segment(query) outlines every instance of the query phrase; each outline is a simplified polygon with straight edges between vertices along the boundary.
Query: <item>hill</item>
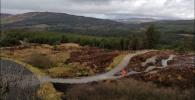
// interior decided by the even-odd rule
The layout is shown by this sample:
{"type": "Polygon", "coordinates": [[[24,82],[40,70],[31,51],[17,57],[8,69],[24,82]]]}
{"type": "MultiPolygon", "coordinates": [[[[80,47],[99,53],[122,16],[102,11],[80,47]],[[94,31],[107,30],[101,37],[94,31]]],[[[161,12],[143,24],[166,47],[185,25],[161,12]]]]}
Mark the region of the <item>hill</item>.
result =
{"type": "Polygon", "coordinates": [[[139,24],[147,22],[153,22],[158,20],[151,18],[128,18],[124,19],[112,19],[118,22],[120,22],[130,24],[139,24]]]}
{"type": "Polygon", "coordinates": [[[120,19],[117,20],[101,19],[72,15],[64,13],[46,12],[28,12],[30,13],[19,14],[10,16],[9,14],[4,14],[1,16],[7,16],[1,18],[1,24],[3,24],[3,29],[24,28],[38,31],[39,30],[61,32],[66,32],[84,34],[106,35],[126,35],[135,31],[137,31],[140,29],[144,29],[149,26],[147,25],[155,24],[160,32],[163,33],[169,33],[190,34],[194,33],[194,20],[157,20],[150,18],[140,18],[120,19]]]}
{"type": "Polygon", "coordinates": [[[142,23],[141,26],[144,26],[152,24],[156,25],[156,26],[159,30],[160,32],[165,33],[170,33],[185,34],[190,34],[194,33],[194,24],[195,20],[162,20],[153,22],[142,23]]]}
{"type": "Polygon", "coordinates": [[[128,27],[129,29],[131,25],[129,25],[122,23],[109,20],[105,19],[99,19],[87,17],[71,15],[63,13],[45,12],[28,12],[30,13],[19,14],[8,17],[2,18],[2,25],[3,23],[5,27],[3,27],[7,29],[14,28],[36,28],[50,30],[68,32],[88,32],[93,31],[91,32],[96,32],[101,30],[101,32],[105,32],[105,33],[112,30],[128,30],[128,27]]]}
{"type": "Polygon", "coordinates": [[[10,14],[4,13],[0,13],[0,17],[3,18],[10,16],[12,15],[10,14]]]}

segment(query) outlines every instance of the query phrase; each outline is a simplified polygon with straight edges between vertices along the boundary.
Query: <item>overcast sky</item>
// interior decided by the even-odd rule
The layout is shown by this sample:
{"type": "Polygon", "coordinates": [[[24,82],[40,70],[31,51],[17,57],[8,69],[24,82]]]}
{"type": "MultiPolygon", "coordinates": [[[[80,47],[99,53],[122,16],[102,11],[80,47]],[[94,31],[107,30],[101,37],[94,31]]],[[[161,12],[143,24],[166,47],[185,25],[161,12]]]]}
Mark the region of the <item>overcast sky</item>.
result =
{"type": "Polygon", "coordinates": [[[94,17],[101,18],[119,18],[138,17],[146,17],[161,18],[170,19],[170,18],[174,19],[178,18],[187,19],[194,19],[194,0],[1,0],[1,12],[14,14],[27,12],[36,11],[60,12],[65,13],[94,17]]]}

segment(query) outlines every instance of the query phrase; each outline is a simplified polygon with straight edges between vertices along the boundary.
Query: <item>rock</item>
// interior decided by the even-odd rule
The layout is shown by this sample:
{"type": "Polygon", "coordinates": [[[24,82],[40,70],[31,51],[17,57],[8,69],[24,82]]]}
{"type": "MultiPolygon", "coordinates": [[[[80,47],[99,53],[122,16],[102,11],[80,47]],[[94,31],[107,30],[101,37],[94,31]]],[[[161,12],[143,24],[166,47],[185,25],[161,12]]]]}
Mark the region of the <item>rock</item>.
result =
{"type": "Polygon", "coordinates": [[[182,79],[183,81],[183,78],[180,74],[179,76],[178,74],[177,79],[181,81],[182,79]]]}
{"type": "Polygon", "coordinates": [[[1,85],[0,87],[3,92],[1,92],[0,99],[3,100],[14,100],[18,99],[19,100],[27,100],[32,99],[32,100],[37,98],[36,93],[37,90],[39,86],[40,82],[36,76],[31,72],[23,66],[14,62],[7,60],[0,59],[1,67],[1,73],[0,80],[1,78],[0,85],[1,85]]]}

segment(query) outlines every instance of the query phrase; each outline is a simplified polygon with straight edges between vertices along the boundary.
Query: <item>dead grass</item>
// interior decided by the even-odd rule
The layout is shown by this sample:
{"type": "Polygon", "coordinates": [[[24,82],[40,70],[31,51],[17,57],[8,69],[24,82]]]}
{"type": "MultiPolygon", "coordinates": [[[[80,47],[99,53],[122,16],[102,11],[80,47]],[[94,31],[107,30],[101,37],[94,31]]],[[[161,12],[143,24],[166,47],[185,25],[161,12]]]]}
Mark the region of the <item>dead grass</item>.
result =
{"type": "Polygon", "coordinates": [[[50,55],[53,62],[54,61],[55,62],[55,66],[59,67],[62,66],[67,66],[63,63],[70,57],[70,53],[66,51],[65,52],[61,52],[57,53],[54,55],[50,55]]]}
{"type": "MultiPolygon", "coordinates": [[[[73,75],[78,76],[82,76],[93,75],[98,72],[105,71],[105,69],[109,66],[109,62],[105,67],[100,66],[96,67],[98,66],[94,63],[103,64],[108,61],[101,60],[104,58],[107,60],[107,55],[106,57],[102,57],[102,56],[107,54],[106,51],[104,55],[103,51],[97,48],[94,52],[99,51],[100,54],[102,54],[93,59],[91,58],[88,59],[90,60],[86,62],[82,61],[83,63],[74,62],[66,63],[65,62],[70,58],[70,54],[75,51],[80,51],[78,50],[84,49],[85,50],[81,52],[87,52],[91,50],[85,47],[82,47],[77,44],[71,43],[65,43],[67,44],[62,44],[53,46],[45,44],[40,45],[30,46],[26,48],[18,49],[8,49],[2,50],[1,56],[19,60],[20,61],[25,62],[41,69],[42,71],[47,72],[53,77],[62,77],[71,76],[72,74],[71,75],[67,75],[68,72],[68,74],[73,73],[73,75]],[[99,59],[98,61],[94,61],[98,59],[96,58],[99,57],[99,59]],[[92,66],[88,66],[89,63],[92,66]],[[67,70],[67,68],[70,69],[72,70],[67,70]]],[[[109,68],[111,69],[117,65],[123,57],[124,55],[117,57],[110,66],[109,68]]],[[[75,55],[76,58],[83,56],[79,54],[75,55]]],[[[92,57],[94,54],[95,53],[91,53],[92,57]]],[[[111,62],[110,63],[113,61],[111,60],[113,59],[109,58],[111,62]]],[[[84,54],[84,58],[86,55],[87,54],[84,54]]]]}
{"type": "Polygon", "coordinates": [[[58,48],[63,49],[74,49],[77,48],[75,49],[81,48],[81,46],[75,43],[64,43],[66,44],[61,44],[57,46],[58,48]]]}
{"type": "Polygon", "coordinates": [[[51,83],[45,83],[41,85],[40,88],[37,93],[38,97],[42,100],[61,100],[61,97],[63,94],[59,92],[57,92],[51,83]]]}
{"type": "Polygon", "coordinates": [[[67,91],[66,92],[66,99],[69,100],[193,100],[195,96],[194,93],[195,92],[193,89],[185,90],[180,90],[172,88],[161,88],[151,83],[137,82],[139,81],[132,80],[126,79],[128,80],[119,80],[116,82],[109,83],[111,82],[100,83],[93,85],[87,84],[89,85],[79,85],[75,86],[67,91]]]}
{"type": "Polygon", "coordinates": [[[128,53],[123,53],[121,54],[120,54],[116,57],[112,60],[114,61],[109,65],[110,66],[105,69],[108,71],[112,69],[118,65],[123,59],[127,54],[128,53]]]}
{"type": "Polygon", "coordinates": [[[73,76],[71,72],[70,74],[70,68],[64,67],[56,67],[48,69],[47,73],[52,77],[69,77],[73,76]]]}
{"type": "Polygon", "coordinates": [[[39,78],[41,76],[46,76],[46,73],[45,73],[38,68],[37,68],[33,66],[22,62],[18,60],[15,60],[10,58],[0,57],[4,59],[10,60],[17,63],[22,65],[28,69],[32,72],[39,78]]]}
{"type": "Polygon", "coordinates": [[[24,61],[30,57],[31,57],[32,54],[35,53],[47,56],[56,63],[57,66],[59,64],[60,65],[68,59],[71,51],[69,51],[66,49],[61,48],[61,50],[59,51],[53,50],[53,46],[48,45],[44,44],[40,45],[32,46],[28,48],[13,50],[15,49],[9,50],[1,50],[1,57],[5,57],[19,60],[20,61],[24,61]]]}
{"type": "Polygon", "coordinates": [[[90,71],[89,67],[87,67],[84,65],[77,63],[75,63],[65,64],[66,60],[69,59],[71,51],[80,50],[81,47],[77,44],[71,43],[65,43],[67,44],[62,44],[54,46],[46,45],[46,44],[31,46],[27,48],[19,49],[10,49],[2,50],[1,55],[1,57],[4,57],[19,60],[17,61],[25,62],[32,65],[43,72],[47,72],[47,74],[52,76],[53,77],[72,77],[73,75],[78,76],[80,76],[89,75],[90,71]]]}
{"type": "Polygon", "coordinates": [[[95,71],[90,68],[90,67],[85,64],[75,63],[71,63],[66,66],[72,69],[70,70],[73,75],[77,77],[84,76],[90,76],[95,74],[95,71]]]}
{"type": "Polygon", "coordinates": [[[62,67],[57,67],[51,68],[46,71],[50,76],[55,77],[62,77],[60,78],[73,77],[88,76],[93,75],[95,74],[93,70],[89,67],[81,64],[79,63],[72,63],[68,64],[62,67]]]}

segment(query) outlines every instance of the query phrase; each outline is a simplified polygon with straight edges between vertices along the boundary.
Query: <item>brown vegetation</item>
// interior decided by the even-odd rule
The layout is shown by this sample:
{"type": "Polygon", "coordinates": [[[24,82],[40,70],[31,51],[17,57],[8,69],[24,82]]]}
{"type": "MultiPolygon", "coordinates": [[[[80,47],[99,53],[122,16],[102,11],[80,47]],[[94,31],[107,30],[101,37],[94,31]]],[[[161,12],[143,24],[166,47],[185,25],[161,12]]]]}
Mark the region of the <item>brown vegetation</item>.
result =
{"type": "Polygon", "coordinates": [[[61,100],[61,96],[64,94],[60,92],[57,92],[51,83],[44,83],[42,84],[41,85],[37,93],[38,97],[42,100],[61,100]]]}
{"type": "Polygon", "coordinates": [[[172,88],[160,88],[155,85],[151,83],[139,82],[134,80],[128,79],[123,79],[125,80],[120,80],[113,82],[112,83],[108,82],[93,84],[89,84],[72,86],[72,88],[68,89],[66,89],[65,96],[66,100],[193,100],[194,96],[194,91],[193,89],[185,90],[180,91],[180,90],[172,88]]]}
{"type": "Polygon", "coordinates": [[[79,51],[72,52],[70,57],[66,62],[66,63],[70,63],[79,62],[81,64],[83,64],[89,67],[95,72],[104,72],[107,66],[108,67],[112,62],[114,57],[118,56],[119,54],[119,52],[106,51],[106,50],[96,48],[92,47],[86,47],[84,48],[83,48],[79,51]]]}
{"type": "Polygon", "coordinates": [[[54,66],[54,61],[52,61],[50,57],[46,55],[34,52],[34,53],[31,54],[25,61],[25,62],[34,66],[37,67],[45,69],[49,68],[53,66],[54,66]]]}
{"type": "Polygon", "coordinates": [[[182,88],[189,88],[193,87],[194,83],[195,69],[193,62],[193,59],[194,55],[190,54],[189,55],[187,54],[182,55],[169,51],[157,51],[153,52],[154,51],[141,55],[140,55],[133,57],[131,62],[129,63],[128,68],[125,69],[128,70],[133,70],[138,71],[143,73],[131,76],[128,77],[132,77],[137,80],[147,81],[151,81],[160,84],[158,85],[173,86],[178,86],[182,88]],[[144,71],[150,66],[162,67],[161,62],[162,59],[166,59],[172,54],[177,55],[172,60],[168,62],[168,66],[165,68],[155,68],[148,72],[143,72],[144,71]],[[142,66],[142,63],[146,61],[146,59],[151,58],[151,57],[155,57],[157,58],[155,63],[149,63],[144,66],[142,66]]]}
{"type": "Polygon", "coordinates": [[[132,69],[136,71],[144,71],[148,66],[155,65],[159,67],[160,66],[162,65],[160,63],[162,59],[166,59],[172,54],[174,54],[174,52],[170,51],[152,51],[147,53],[139,55],[138,55],[132,58],[130,63],[128,65],[127,69],[132,69]],[[151,57],[155,57],[157,58],[155,63],[153,64],[154,63],[149,63],[144,66],[142,66],[142,63],[146,61],[148,58],[153,58],[151,57]]]}
{"type": "Polygon", "coordinates": [[[35,67],[39,68],[45,72],[53,77],[59,77],[66,78],[64,77],[84,76],[93,75],[99,73],[107,71],[108,67],[112,68],[118,64],[122,58],[123,56],[119,58],[117,58],[113,66],[113,59],[119,55],[119,52],[111,51],[112,50],[107,50],[91,47],[83,47],[73,43],[64,43],[66,44],[62,44],[51,46],[52,45],[42,44],[29,44],[28,46],[24,47],[23,45],[12,47],[7,47],[1,48],[2,50],[1,56],[5,57],[19,60],[23,62],[25,62],[34,66],[35,67]]]}

